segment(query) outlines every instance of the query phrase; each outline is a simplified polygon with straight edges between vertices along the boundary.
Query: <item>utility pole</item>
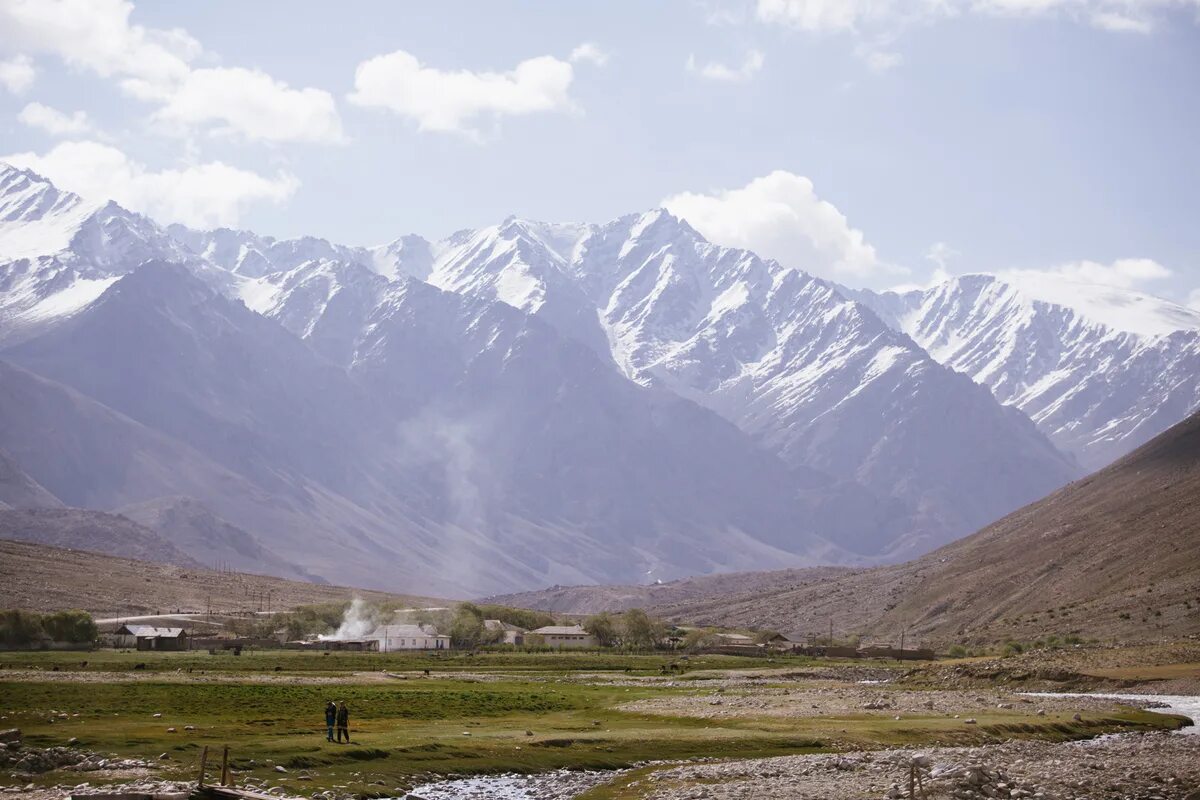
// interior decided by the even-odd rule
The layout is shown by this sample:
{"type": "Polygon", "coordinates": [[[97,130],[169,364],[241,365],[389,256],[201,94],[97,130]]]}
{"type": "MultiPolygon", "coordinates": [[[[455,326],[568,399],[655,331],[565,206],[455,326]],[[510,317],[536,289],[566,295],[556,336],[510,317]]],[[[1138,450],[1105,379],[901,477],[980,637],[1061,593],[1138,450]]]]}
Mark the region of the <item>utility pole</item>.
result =
{"type": "Polygon", "coordinates": [[[904,660],[905,638],[906,630],[906,626],[907,625],[903,626],[901,631],[900,646],[900,660],[904,660]]]}

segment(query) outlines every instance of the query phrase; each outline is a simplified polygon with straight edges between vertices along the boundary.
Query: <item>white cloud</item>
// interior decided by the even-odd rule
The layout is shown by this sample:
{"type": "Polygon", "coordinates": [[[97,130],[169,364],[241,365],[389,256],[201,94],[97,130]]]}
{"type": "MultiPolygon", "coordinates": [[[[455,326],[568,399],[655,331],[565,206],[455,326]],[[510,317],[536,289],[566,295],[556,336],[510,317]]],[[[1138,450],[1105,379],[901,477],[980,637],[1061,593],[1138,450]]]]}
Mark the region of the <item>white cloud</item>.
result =
{"type": "Polygon", "coordinates": [[[863,283],[873,283],[908,271],[882,262],[861,231],[851,227],[846,218],[835,206],[817,196],[809,178],[779,170],[754,180],[741,189],[715,191],[707,194],[683,193],[666,198],[661,204],[674,214],[686,220],[708,239],[720,245],[750,249],[761,255],[816,274],[863,283]]]}
{"type": "Polygon", "coordinates": [[[116,80],[124,92],[139,100],[164,106],[157,115],[179,126],[206,127],[216,124],[220,133],[235,132],[248,138],[272,141],[342,141],[341,126],[332,95],[319,89],[292,89],[258,70],[230,69],[193,69],[192,63],[204,53],[201,44],[183,29],[156,29],[130,23],[133,4],[125,0],[0,0],[0,46],[26,53],[48,53],[58,56],[68,65],[116,80]]]}
{"type": "Polygon", "coordinates": [[[22,94],[32,85],[36,76],[36,70],[31,59],[23,54],[0,61],[0,85],[13,94],[22,94]]]}
{"type": "MultiPolygon", "coordinates": [[[[998,17],[1061,19],[1089,25],[1106,31],[1148,34],[1172,11],[1187,11],[1194,21],[1200,22],[1200,0],[756,0],[755,13],[759,21],[784,26],[811,34],[845,34],[868,41],[881,36],[893,39],[910,26],[933,24],[941,20],[967,15],[998,17]]],[[[859,44],[855,52],[874,71],[883,71],[898,66],[900,55],[874,46],[859,44]]]]}
{"type": "Polygon", "coordinates": [[[899,66],[903,61],[903,56],[896,52],[860,43],[854,48],[855,55],[863,61],[873,72],[880,73],[889,71],[899,66]]]}
{"type": "Polygon", "coordinates": [[[507,72],[445,70],[422,65],[415,56],[402,50],[372,58],[359,64],[355,76],[355,88],[348,98],[352,103],[365,107],[386,109],[415,121],[420,130],[463,133],[478,136],[476,124],[481,117],[497,118],[508,115],[523,115],[542,112],[569,112],[576,108],[568,92],[574,76],[573,64],[551,56],[542,56],[524,60],[507,72]]]}
{"type": "Polygon", "coordinates": [[[925,259],[935,264],[939,272],[946,272],[950,261],[961,254],[945,242],[939,241],[933,243],[926,252],[925,259]]]}
{"type": "Polygon", "coordinates": [[[129,18],[134,6],[125,0],[0,0],[0,24],[5,44],[15,49],[55,54],[72,66],[89,70],[103,77],[115,77],[121,80],[123,87],[141,97],[163,96],[187,75],[189,61],[200,54],[201,48],[196,40],[180,29],[158,30],[130,24],[129,18]]]}
{"type": "Polygon", "coordinates": [[[1142,284],[1172,277],[1172,272],[1165,266],[1149,258],[1127,258],[1116,260],[1108,264],[1087,260],[1071,262],[1043,270],[1024,269],[1003,271],[1000,275],[1016,276],[1028,278],[1035,278],[1040,275],[1067,278],[1081,282],[1128,289],[1138,288],[1142,284]]]}
{"type": "Polygon", "coordinates": [[[208,124],[215,124],[214,133],[241,135],[255,140],[336,143],[345,140],[333,96],[327,92],[313,88],[293,89],[262,71],[239,68],[203,68],[192,71],[155,115],[155,119],[186,128],[208,124]]]}
{"type": "Polygon", "coordinates": [[[1189,307],[1200,312],[1200,289],[1194,289],[1189,295],[1187,303],[1189,307]]]}
{"type": "Polygon", "coordinates": [[[858,28],[862,23],[891,16],[894,11],[892,2],[888,0],[757,0],[756,13],[761,21],[783,24],[801,30],[812,32],[849,31],[858,28]]]}
{"type": "Polygon", "coordinates": [[[595,44],[590,42],[585,42],[575,47],[572,51],[569,57],[570,62],[575,63],[588,62],[602,67],[606,65],[609,59],[609,53],[603,50],[595,44]]]}
{"type": "Polygon", "coordinates": [[[300,185],[293,175],[282,172],[270,177],[227,165],[219,161],[189,165],[176,169],[152,170],[111,146],[89,141],[61,143],[43,155],[27,152],[0,157],[9,163],[42,174],[61,187],[91,199],[111,199],[132,210],[143,212],[163,223],[177,222],[196,227],[234,226],[248,206],[257,203],[280,203],[288,199],[300,185]]]}
{"type": "Polygon", "coordinates": [[[76,111],[69,115],[56,109],[37,102],[31,102],[24,107],[18,115],[18,120],[27,126],[39,128],[54,136],[63,136],[80,134],[89,131],[92,126],[87,114],[82,111],[76,111]]]}
{"type": "Polygon", "coordinates": [[[1092,25],[1105,30],[1117,32],[1129,32],[1145,34],[1152,33],[1154,26],[1150,19],[1133,17],[1117,12],[1110,11],[1095,13],[1091,19],[1092,25]]]}
{"type": "Polygon", "coordinates": [[[693,56],[689,56],[685,66],[687,71],[698,74],[707,79],[728,82],[739,82],[749,80],[763,68],[765,58],[762,52],[752,49],[747,54],[740,65],[733,67],[720,62],[709,62],[700,67],[693,56]]]}

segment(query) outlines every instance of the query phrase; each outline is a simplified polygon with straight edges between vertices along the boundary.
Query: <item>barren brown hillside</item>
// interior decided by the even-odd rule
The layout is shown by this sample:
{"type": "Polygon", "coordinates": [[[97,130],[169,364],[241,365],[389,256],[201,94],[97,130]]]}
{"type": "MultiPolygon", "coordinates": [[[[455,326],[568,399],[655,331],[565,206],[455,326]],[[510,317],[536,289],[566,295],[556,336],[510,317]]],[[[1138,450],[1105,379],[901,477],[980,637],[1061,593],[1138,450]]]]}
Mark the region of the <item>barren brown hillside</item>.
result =
{"type": "MultiPolygon", "coordinates": [[[[1140,640],[1200,633],[1200,414],[1196,414],[1116,463],[1006,517],[975,534],[908,563],[880,568],[844,571],[832,576],[815,569],[695,579],[687,592],[671,597],[674,584],[643,592],[616,592],[612,600],[638,596],[656,611],[674,620],[705,624],[771,628],[826,636],[831,624],[835,635],[897,640],[904,629],[910,640],[941,644],[1009,639],[1031,640],[1050,634],[1140,640]]],[[[565,610],[572,596],[602,599],[604,587],[558,588],[521,597],[528,606],[543,607],[548,601],[565,610]]],[[[575,604],[577,611],[598,611],[575,604]]]]}
{"type": "Polygon", "coordinates": [[[120,557],[190,566],[200,566],[196,561],[155,531],[121,515],[94,510],[59,507],[0,510],[0,539],[38,543],[65,548],[86,548],[92,551],[108,553],[120,557]]]}
{"type": "Polygon", "coordinates": [[[304,604],[345,601],[355,596],[368,600],[420,606],[445,605],[443,600],[281,579],[272,577],[146,562],[23,542],[0,541],[0,608],[23,608],[44,611],[79,607],[101,616],[152,614],[158,612],[201,611],[238,612],[265,610],[269,592],[271,610],[281,610],[304,604]]]}

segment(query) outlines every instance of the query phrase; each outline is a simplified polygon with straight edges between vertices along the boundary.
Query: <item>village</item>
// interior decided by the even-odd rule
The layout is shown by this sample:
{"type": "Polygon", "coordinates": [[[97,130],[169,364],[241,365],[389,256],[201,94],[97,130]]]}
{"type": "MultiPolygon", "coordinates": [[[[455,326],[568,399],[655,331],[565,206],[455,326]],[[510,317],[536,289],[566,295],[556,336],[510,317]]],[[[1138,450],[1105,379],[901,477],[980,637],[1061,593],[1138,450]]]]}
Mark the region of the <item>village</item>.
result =
{"type": "MultiPolygon", "coordinates": [[[[385,653],[492,648],[532,651],[545,650],[601,651],[611,649],[759,656],[766,654],[851,659],[931,660],[937,656],[933,648],[895,646],[890,643],[838,643],[832,638],[808,634],[761,631],[740,632],[664,624],[647,618],[637,609],[634,618],[645,621],[633,639],[619,635],[620,618],[607,615],[569,624],[549,624],[530,629],[497,618],[482,619],[479,631],[469,639],[457,638],[432,623],[404,622],[412,611],[395,611],[393,620],[362,633],[338,630],[290,640],[288,627],[279,627],[268,637],[242,636],[220,630],[225,623],[179,613],[173,625],[155,625],[135,621],[107,620],[98,628],[97,646],[144,651],[181,651],[194,649],[237,652],[250,648],[385,653]]],[[[62,648],[62,643],[49,642],[45,646],[62,648]]]]}

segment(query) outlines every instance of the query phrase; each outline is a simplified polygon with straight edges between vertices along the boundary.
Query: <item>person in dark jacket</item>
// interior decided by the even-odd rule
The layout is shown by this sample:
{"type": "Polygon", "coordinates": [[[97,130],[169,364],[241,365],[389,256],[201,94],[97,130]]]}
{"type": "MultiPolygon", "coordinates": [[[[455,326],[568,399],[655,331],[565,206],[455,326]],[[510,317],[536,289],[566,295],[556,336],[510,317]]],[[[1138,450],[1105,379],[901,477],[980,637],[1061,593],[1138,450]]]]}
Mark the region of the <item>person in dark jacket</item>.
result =
{"type": "Polygon", "coordinates": [[[334,743],[334,731],[337,715],[337,707],[331,699],[325,708],[325,720],[327,728],[327,740],[334,743]]]}
{"type": "Polygon", "coordinates": [[[348,728],[349,720],[349,712],[344,700],[338,706],[336,715],[337,733],[337,740],[340,744],[344,735],[346,743],[350,743],[350,737],[348,728]]]}

